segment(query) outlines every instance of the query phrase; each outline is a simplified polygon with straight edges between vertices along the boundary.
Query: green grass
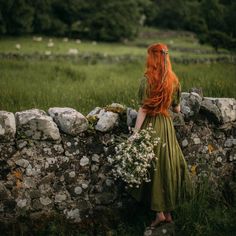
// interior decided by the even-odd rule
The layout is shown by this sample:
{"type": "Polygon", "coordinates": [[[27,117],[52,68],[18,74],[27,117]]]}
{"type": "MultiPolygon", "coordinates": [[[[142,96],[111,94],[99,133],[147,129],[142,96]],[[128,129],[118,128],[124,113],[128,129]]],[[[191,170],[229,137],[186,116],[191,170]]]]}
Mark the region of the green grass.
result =
{"type": "MultiPolygon", "coordinates": [[[[0,61],[0,86],[1,90],[0,97],[0,109],[14,112],[35,107],[46,110],[50,107],[58,106],[61,107],[72,107],[85,114],[97,106],[104,106],[113,102],[121,103],[135,107],[136,96],[140,78],[142,77],[144,69],[144,63],[139,62],[110,64],[94,64],[96,65],[78,64],[64,61],[60,62],[48,61],[34,61],[27,60],[23,61],[7,60],[5,59],[0,61]]],[[[187,91],[192,87],[202,87],[204,96],[225,97],[236,97],[236,69],[234,65],[226,64],[196,64],[188,65],[174,64],[173,68],[180,79],[183,91],[187,91]]]]}
{"type": "Polygon", "coordinates": [[[219,50],[220,54],[216,54],[213,48],[208,45],[201,45],[193,33],[181,31],[160,30],[152,28],[143,28],[140,32],[139,37],[132,41],[128,41],[124,43],[112,43],[96,42],[96,44],[91,41],[82,41],[79,45],[75,39],[69,39],[68,42],[64,42],[62,38],[47,37],[43,36],[41,42],[37,42],[33,40],[33,36],[23,37],[4,37],[0,39],[0,52],[9,53],[9,52],[13,53],[40,54],[45,54],[48,50],[53,54],[68,54],[69,49],[73,48],[77,49],[79,54],[95,53],[99,53],[103,55],[113,56],[128,55],[145,57],[147,45],[158,42],[166,43],[170,48],[170,55],[173,57],[178,57],[199,58],[206,57],[215,58],[224,56],[229,58],[230,54],[227,50],[219,50]],[[54,47],[48,47],[48,43],[50,39],[54,42],[54,47]],[[21,50],[16,50],[16,44],[21,44],[21,50]],[[196,49],[202,52],[200,53],[195,53],[196,49]],[[191,51],[180,51],[186,49],[191,51]]]}
{"type": "Polygon", "coordinates": [[[188,202],[186,202],[180,206],[175,210],[174,214],[177,231],[177,236],[199,236],[197,235],[206,236],[231,236],[235,235],[236,231],[235,221],[236,219],[236,209],[235,204],[230,204],[221,192],[217,193],[213,191],[210,183],[205,178],[201,183],[197,184],[195,189],[195,193],[192,199],[188,202]]]}
{"type": "Polygon", "coordinates": [[[100,53],[106,55],[124,55],[128,54],[137,55],[145,55],[145,49],[134,46],[126,45],[119,43],[104,43],[98,42],[94,43],[89,41],[83,41],[79,44],[73,39],[69,39],[68,42],[64,42],[62,38],[53,38],[43,37],[43,40],[41,42],[37,42],[33,41],[32,37],[27,37],[11,38],[2,38],[0,41],[0,52],[28,53],[38,53],[45,54],[46,51],[50,51],[53,54],[67,54],[70,49],[74,48],[78,50],[78,53],[100,53]],[[52,47],[48,47],[49,38],[53,40],[54,46],[52,47]],[[17,50],[15,46],[17,44],[21,44],[21,49],[17,50]]]}

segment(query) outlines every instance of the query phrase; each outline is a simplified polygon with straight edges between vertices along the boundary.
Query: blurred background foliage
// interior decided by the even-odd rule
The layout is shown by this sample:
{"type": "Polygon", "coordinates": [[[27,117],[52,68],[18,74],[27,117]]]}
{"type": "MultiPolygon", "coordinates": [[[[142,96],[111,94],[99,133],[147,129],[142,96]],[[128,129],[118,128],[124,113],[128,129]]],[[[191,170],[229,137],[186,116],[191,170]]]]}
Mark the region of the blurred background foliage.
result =
{"type": "Polygon", "coordinates": [[[187,30],[196,33],[201,43],[207,43],[212,45],[215,49],[224,48],[231,50],[235,50],[236,46],[236,0],[129,0],[60,0],[0,0],[0,35],[14,35],[41,34],[55,36],[64,36],[91,40],[106,41],[111,42],[129,40],[135,38],[141,26],[150,26],[159,28],[179,30],[187,30]]]}

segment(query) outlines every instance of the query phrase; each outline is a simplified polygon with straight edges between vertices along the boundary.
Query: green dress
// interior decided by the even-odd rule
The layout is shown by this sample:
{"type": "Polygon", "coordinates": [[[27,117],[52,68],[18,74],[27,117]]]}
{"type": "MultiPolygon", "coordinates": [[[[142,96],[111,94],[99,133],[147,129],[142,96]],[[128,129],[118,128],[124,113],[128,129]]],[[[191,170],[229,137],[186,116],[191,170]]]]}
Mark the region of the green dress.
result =
{"type": "MultiPolygon", "coordinates": [[[[148,207],[155,211],[171,211],[186,200],[190,199],[193,192],[193,188],[190,174],[188,170],[188,167],[176,137],[175,131],[171,117],[167,117],[161,114],[154,116],[149,116],[147,115],[142,125],[141,129],[146,128],[151,123],[158,136],[165,145],[159,144],[154,150],[158,158],[156,165],[156,172],[152,166],[150,170],[151,178],[151,182],[143,182],[139,188],[131,188],[129,187],[127,191],[138,201],[142,201],[148,205],[148,207]]],[[[141,106],[145,97],[148,96],[146,88],[147,84],[145,76],[141,81],[139,89],[139,103],[141,106]]],[[[179,84],[172,96],[172,106],[176,106],[180,103],[181,89],[180,84],[179,84]]]]}

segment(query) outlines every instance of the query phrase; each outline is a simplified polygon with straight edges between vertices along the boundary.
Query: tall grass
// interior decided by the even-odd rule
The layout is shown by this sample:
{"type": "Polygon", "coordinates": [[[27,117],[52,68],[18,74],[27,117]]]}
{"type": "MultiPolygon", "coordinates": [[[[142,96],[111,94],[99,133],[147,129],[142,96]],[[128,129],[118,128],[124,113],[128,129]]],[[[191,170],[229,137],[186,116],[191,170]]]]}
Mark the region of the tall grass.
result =
{"type": "Polygon", "coordinates": [[[216,194],[212,189],[212,187],[207,178],[202,181],[202,182],[197,184],[195,189],[195,193],[191,201],[185,203],[180,206],[176,209],[174,213],[176,226],[177,230],[177,236],[213,236],[231,236],[235,235],[236,231],[236,227],[235,223],[236,217],[236,210],[235,205],[230,205],[224,197],[221,191],[216,194]]]}
{"type": "MultiPolygon", "coordinates": [[[[96,65],[77,64],[65,61],[58,62],[52,61],[31,61],[27,60],[23,61],[9,60],[0,60],[0,109],[13,112],[36,107],[46,110],[50,107],[58,106],[61,107],[72,107],[85,114],[93,108],[97,106],[104,106],[113,102],[117,102],[131,106],[136,107],[135,103],[139,80],[143,75],[144,67],[144,63],[136,62],[130,63],[126,62],[114,64],[94,64],[96,65]]],[[[192,87],[202,87],[204,96],[225,97],[236,97],[236,69],[234,65],[226,64],[200,64],[186,65],[174,64],[173,67],[181,82],[183,91],[187,91],[192,87]]]]}

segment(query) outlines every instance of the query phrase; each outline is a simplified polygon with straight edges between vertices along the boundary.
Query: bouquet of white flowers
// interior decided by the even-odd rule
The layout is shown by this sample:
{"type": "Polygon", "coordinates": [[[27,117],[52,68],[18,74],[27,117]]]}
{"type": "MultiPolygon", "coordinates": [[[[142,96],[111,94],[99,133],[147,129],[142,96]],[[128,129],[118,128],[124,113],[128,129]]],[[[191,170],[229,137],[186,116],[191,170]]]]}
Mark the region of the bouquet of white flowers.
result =
{"type": "Polygon", "coordinates": [[[158,158],[154,152],[154,147],[160,143],[160,138],[155,135],[156,132],[153,129],[151,123],[146,129],[142,129],[138,132],[132,135],[132,138],[127,139],[119,144],[115,147],[115,155],[113,156],[110,155],[107,157],[109,162],[112,166],[112,174],[115,179],[120,178],[125,182],[131,187],[138,187],[143,181],[150,182],[150,176],[149,169],[153,163],[154,171],[156,170],[155,165],[156,161],[158,158]]]}

